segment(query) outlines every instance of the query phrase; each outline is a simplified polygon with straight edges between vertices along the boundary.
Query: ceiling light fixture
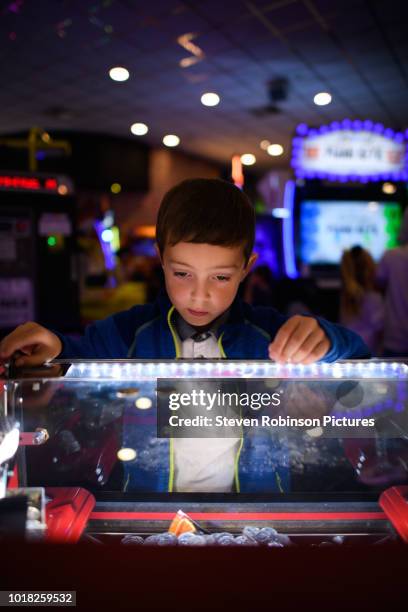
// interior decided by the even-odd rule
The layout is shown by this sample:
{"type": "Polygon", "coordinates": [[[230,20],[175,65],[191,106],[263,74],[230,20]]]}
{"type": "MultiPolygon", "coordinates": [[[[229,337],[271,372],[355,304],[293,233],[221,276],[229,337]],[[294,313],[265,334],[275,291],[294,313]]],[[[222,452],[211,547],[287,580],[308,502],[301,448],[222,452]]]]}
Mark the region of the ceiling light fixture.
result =
{"type": "Polygon", "coordinates": [[[180,142],[180,138],[176,135],[172,134],[168,134],[163,137],[163,144],[168,147],[176,147],[180,142]]]}
{"type": "Polygon", "coordinates": [[[208,93],[204,93],[201,97],[201,103],[205,106],[211,107],[216,106],[218,105],[220,101],[220,97],[216,93],[212,92],[206,92],[208,93]]]}
{"type": "Polygon", "coordinates": [[[241,155],[241,162],[243,165],[250,166],[255,164],[256,162],[256,156],[250,153],[246,153],[246,154],[241,155]]]}
{"type": "Polygon", "coordinates": [[[109,75],[111,79],[118,82],[122,82],[128,80],[130,75],[128,70],[123,67],[118,66],[111,68],[109,71],[109,75]]]}
{"type": "Polygon", "coordinates": [[[260,148],[264,150],[267,150],[268,146],[271,144],[269,140],[262,140],[260,143],[260,148]]]}
{"type": "Polygon", "coordinates": [[[142,136],[146,134],[148,131],[148,127],[146,124],[142,123],[135,123],[131,125],[130,129],[131,133],[138,136],[142,136]]]}
{"type": "Polygon", "coordinates": [[[320,106],[324,106],[330,104],[332,100],[332,97],[330,93],[326,92],[320,92],[315,95],[313,100],[316,105],[320,106]]]}
{"type": "Polygon", "coordinates": [[[272,156],[279,156],[283,154],[284,150],[283,146],[279,144],[270,144],[267,148],[267,153],[272,156]]]}

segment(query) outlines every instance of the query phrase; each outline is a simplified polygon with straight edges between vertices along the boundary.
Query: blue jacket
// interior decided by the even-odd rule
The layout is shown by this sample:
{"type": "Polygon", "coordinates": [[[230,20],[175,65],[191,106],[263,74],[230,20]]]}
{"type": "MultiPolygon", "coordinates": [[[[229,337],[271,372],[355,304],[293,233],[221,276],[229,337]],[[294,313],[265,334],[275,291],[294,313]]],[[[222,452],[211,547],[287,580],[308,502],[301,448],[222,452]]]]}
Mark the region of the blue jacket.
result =
{"type": "MultiPolygon", "coordinates": [[[[138,305],[88,326],[83,337],[76,339],[58,334],[63,344],[63,349],[58,358],[131,359],[165,359],[178,358],[182,355],[174,325],[174,308],[164,291],[153,304],[138,305]]],[[[137,449],[138,456],[155,455],[153,463],[136,461],[132,467],[126,467],[126,489],[153,492],[173,491],[174,479],[174,460],[172,440],[157,439],[156,424],[156,407],[148,418],[144,411],[132,411],[125,420],[123,435],[123,444],[137,449]]],[[[268,359],[268,346],[284,322],[289,318],[268,307],[254,308],[236,298],[231,307],[229,319],[218,329],[220,353],[224,359],[268,359]]],[[[289,484],[288,453],[286,444],[261,433],[255,436],[250,432],[245,432],[235,462],[235,488],[237,492],[276,492],[288,490],[289,484]]],[[[332,345],[322,361],[331,362],[340,359],[370,358],[369,350],[358,335],[341,326],[316,317],[332,345]]]]}
{"type": "MultiPolygon", "coordinates": [[[[167,295],[164,291],[154,303],[135,306],[126,311],[120,312],[87,327],[84,336],[79,339],[72,338],[58,334],[64,347],[58,358],[123,359],[164,359],[179,358],[181,353],[178,340],[173,323],[175,311],[167,295]]],[[[281,314],[271,307],[252,307],[236,298],[232,305],[228,321],[219,328],[219,344],[222,356],[229,359],[268,359],[268,346],[275,336],[278,330],[289,317],[281,314]]],[[[331,342],[331,347],[322,361],[331,362],[342,359],[370,358],[370,351],[357,334],[339,325],[331,323],[320,317],[316,317],[331,342]]]]}

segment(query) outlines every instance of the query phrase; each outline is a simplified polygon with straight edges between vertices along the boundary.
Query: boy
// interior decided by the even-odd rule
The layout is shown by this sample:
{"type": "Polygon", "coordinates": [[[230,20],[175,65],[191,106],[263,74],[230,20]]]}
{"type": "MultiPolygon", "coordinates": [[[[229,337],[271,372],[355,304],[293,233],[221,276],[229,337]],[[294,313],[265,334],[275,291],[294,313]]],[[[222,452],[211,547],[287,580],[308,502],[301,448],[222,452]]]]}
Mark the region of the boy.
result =
{"type": "MultiPolygon", "coordinates": [[[[142,359],[187,358],[270,359],[277,361],[308,364],[318,360],[332,361],[342,358],[369,358],[368,349],[356,334],[322,319],[306,316],[287,317],[270,308],[251,308],[236,297],[239,286],[257,259],[253,252],[255,225],[254,210],[246,195],[230,183],[216,179],[186,180],[169,191],[162,201],[157,220],[157,247],[164,273],[166,288],[154,304],[137,306],[89,326],[81,339],[72,339],[50,331],[35,323],[27,323],[19,327],[0,343],[0,358],[10,358],[17,350],[24,354],[16,360],[16,365],[35,365],[54,358],[131,358],[142,359]]],[[[281,490],[282,477],[276,469],[262,472],[259,467],[269,453],[276,453],[277,445],[254,444],[249,435],[243,439],[178,439],[170,442],[170,461],[167,447],[163,455],[158,447],[159,469],[149,470],[137,465],[127,476],[132,489],[192,491],[231,491],[235,482],[235,490],[281,490]]],[[[129,443],[141,453],[155,437],[154,431],[148,432],[141,426],[134,429],[129,443]]]]}
{"type": "Polygon", "coordinates": [[[144,358],[151,359],[189,357],[225,357],[233,359],[272,359],[278,362],[309,363],[323,359],[329,361],[346,358],[369,358],[369,350],[357,335],[344,328],[317,317],[303,316],[287,317],[270,308],[251,308],[236,297],[240,283],[250,271],[257,258],[253,250],[255,227],[254,211],[246,195],[230,183],[216,179],[194,179],[185,181],[169,191],[162,201],[157,220],[157,247],[164,273],[166,289],[153,304],[139,305],[89,326],[81,339],[74,339],[52,332],[33,322],[20,325],[0,343],[0,359],[9,359],[17,350],[24,354],[15,361],[17,366],[37,365],[54,358],[144,358]]]}

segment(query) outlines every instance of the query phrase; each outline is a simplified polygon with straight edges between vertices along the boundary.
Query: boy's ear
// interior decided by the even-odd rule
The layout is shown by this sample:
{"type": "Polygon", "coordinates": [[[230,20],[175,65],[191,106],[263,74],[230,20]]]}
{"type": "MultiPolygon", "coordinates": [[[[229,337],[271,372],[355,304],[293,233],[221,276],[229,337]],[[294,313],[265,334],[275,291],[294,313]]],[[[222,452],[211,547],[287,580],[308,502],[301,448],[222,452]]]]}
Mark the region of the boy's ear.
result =
{"type": "Polygon", "coordinates": [[[250,257],[244,269],[242,279],[240,280],[244,280],[251,270],[256,262],[258,258],[258,254],[254,252],[253,252],[250,257]]]}
{"type": "Polygon", "coordinates": [[[161,255],[160,250],[157,243],[155,243],[154,246],[157,255],[160,261],[160,263],[163,267],[163,263],[161,255]]]}

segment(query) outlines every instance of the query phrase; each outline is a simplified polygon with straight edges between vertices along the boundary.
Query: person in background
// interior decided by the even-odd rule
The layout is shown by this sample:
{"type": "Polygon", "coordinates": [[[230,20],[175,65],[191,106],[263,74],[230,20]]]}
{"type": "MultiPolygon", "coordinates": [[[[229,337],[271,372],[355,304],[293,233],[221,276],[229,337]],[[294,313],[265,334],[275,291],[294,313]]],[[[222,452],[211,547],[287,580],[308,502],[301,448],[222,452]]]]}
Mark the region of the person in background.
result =
{"type": "Polygon", "coordinates": [[[408,351],[408,207],[405,212],[399,238],[401,246],[385,252],[378,265],[376,279],[378,284],[385,292],[385,306],[384,357],[408,357],[408,351]]]}
{"type": "Polygon", "coordinates": [[[341,293],[340,316],[341,323],[361,336],[374,355],[379,355],[381,351],[382,336],[384,324],[384,302],[380,293],[375,290],[376,265],[370,253],[360,246],[355,246],[349,250],[344,251],[341,262],[342,289],[341,293]]]}

